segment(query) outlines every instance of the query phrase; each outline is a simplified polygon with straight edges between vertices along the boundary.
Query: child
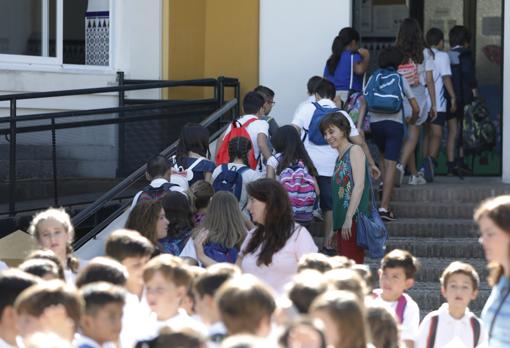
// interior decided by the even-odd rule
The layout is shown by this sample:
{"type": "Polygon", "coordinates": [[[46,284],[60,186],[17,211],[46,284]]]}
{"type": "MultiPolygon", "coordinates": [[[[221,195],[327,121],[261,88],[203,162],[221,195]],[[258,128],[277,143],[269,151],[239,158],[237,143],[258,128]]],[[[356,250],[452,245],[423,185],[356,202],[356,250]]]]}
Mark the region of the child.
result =
{"type": "Polygon", "coordinates": [[[28,229],[28,231],[36,240],[41,249],[48,249],[53,251],[60,261],[64,268],[64,272],[66,281],[73,285],[79,266],[79,261],[72,253],[72,242],[74,238],[74,229],[70,217],[63,208],[58,209],[54,208],[50,208],[36,214],[33,218],[28,229]]]}
{"type": "Polygon", "coordinates": [[[62,339],[70,343],[72,340],[79,325],[82,312],[84,306],[83,299],[76,289],[60,280],[50,280],[33,285],[22,292],[16,300],[15,305],[17,316],[17,322],[19,333],[22,338],[26,338],[35,333],[40,332],[50,332],[56,334],[62,339]]]}
{"type": "Polygon", "coordinates": [[[285,348],[296,348],[300,347],[315,348],[326,348],[326,339],[322,329],[314,322],[309,318],[303,317],[295,320],[286,326],[284,333],[280,337],[278,341],[280,347],[285,348]]]}
{"type": "Polygon", "coordinates": [[[88,284],[101,281],[120,286],[125,287],[128,279],[128,273],[126,267],[121,264],[117,261],[108,257],[95,257],[80,271],[76,279],[76,286],[80,288],[88,284]]]}
{"type": "Polygon", "coordinates": [[[400,333],[399,326],[395,317],[394,313],[384,306],[369,306],[367,309],[367,320],[370,330],[372,338],[372,343],[375,348],[401,348],[402,346],[400,338],[400,333]]]}
{"type": "Polygon", "coordinates": [[[58,265],[54,262],[46,259],[31,259],[25,261],[18,266],[19,269],[25,272],[39,277],[45,280],[57,279],[66,280],[60,277],[59,269],[58,265]]]}
{"type": "Polygon", "coordinates": [[[418,304],[404,292],[414,285],[414,279],[418,266],[417,260],[408,252],[403,250],[395,249],[385,255],[381,262],[381,266],[379,270],[379,275],[380,289],[374,290],[374,303],[389,306],[396,314],[402,329],[402,338],[408,348],[413,348],[418,331],[420,317],[418,304]]]}
{"type": "Polygon", "coordinates": [[[250,334],[261,337],[265,337],[269,334],[271,327],[271,318],[276,306],[271,290],[264,284],[254,276],[248,274],[244,274],[228,281],[220,287],[215,296],[215,300],[218,306],[221,318],[227,329],[229,335],[250,334]]]}
{"type": "Polygon", "coordinates": [[[85,309],[80,322],[81,333],[76,336],[74,342],[74,347],[79,348],[104,347],[108,344],[117,344],[121,330],[121,323],[123,311],[123,307],[125,303],[125,289],[108,283],[98,282],[84,286],[80,291],[85,303],[85,309]]]}
{"type": "Polygon", "coordinates": [[[193,228],[192,213],[190,204],[187,198],[175,192],[170,192],[164,196],[161,202],[165,212],[168,223],[166,236],[158,241],[160,244],[163,252],[178,256],[180,255],[187,242],[190,240],[193,228]]]}
{"type": "Polygon", "coordinates": [[[434,56],[433,62],[434,66],[434,77],[437,105],[437,117],[431,121],[429,132],[429,140],[424,169],[425,177],[429,182],[433,177],[434,167],[436,162],[441,142],[442,134],[442,128],[447,124],[448,128],[447,155],[450,171],[451,173],[452,168],[451,164],[454,160],[455,143],[457,134],[457,121],[455,116],[456,106],[456,97],[452,83],[450,61],[448,54],[442,51],[444,48],[444,36],[442,31],[437,28],[432,28],[427,32],[426,39],[433,52],[434,56]],[[445,88],[451,102],[449,111],[448,109],[445,88]]]}
{"type": "Polygon", "coordinates": [[[60,279],[65,280],[64,270],[60,261],[53,251],[51,250],[43,250],[39,249],[41,250],[35,250],[30,253],[25,259],[25,261],[35,259],[39,259],[48,260],[56,264],[58,268],[59,277],[60,279]]]}
{"type": "MultiPolygon", "coordinates": [[[[199,226],[202,222],[206,215],[209,202],[215,191],[210,183],[204,180],[199,180],[192,185],[190,189],[192,194],[192,199],[194,211],[193,216],[193,222],[194,226],[199,226]]],[[[214,171],[212,175],[212,179],[214,182],[214,171]]]]}
{"type": "Polygon", "coordinates": [[[146,293],[147,301],[155,317],[155,321],[152,324],[155,335],[161,328],[166,327],[174,328],[178,327],[187,326],[194,328],[200,327],[200,323],[192,319],[180,306],[181,302],[185,297],[192,280],[190,271],[180,258],[167,254],[161,254],[148,262],[143,271],[143,276],[146,287],[146,293]]]}
{"type": "Polygon", "coordinates": [[[14,307],[14,303],[16,299],[21,292],[35,284],[40,282],[40,279],[32,275],[16,269],[7,269],[0,272],[0,293],[2,294],[0,297],[0,347],[6,348],[13,347],[17,347],[16,338],[19,333],[16,324],[16,316],[14,307]]]}
{"type": "Polygon", "coordinates": [[[329,257],[323,254],[319,253],[310,253],[302,256],[299,260],[298,265],[298,270],[297,268],[298,273],[308,269],[315,270],[319,271],[320,273],[324,273],[332,269],[329,259],[329,257]]]}
{"type": "Polygon", "coordinates": [[[209,133],[207,129],[199,124],[189,123],[182,128],[177,148],[176,156],[172,157],[171,162],[173,169],[173,175],[185,176],[189,186],[199,180],[203,180],[211,182],[211,174],[215,167],[214,162],[209,160],[209,133]]]}
{"type": "Polygon", "coordinates": [[[369,340],[368,328],[365,322],[365,314],[363,306],[355,295],[347,291],[336,290],[332,290],[326,292],[314,300],[311,306],[310,311],[312,318],[323,322],[325,331],[326,341],[329,346],[336,348],[366,348],[368,344],[369,340]]]}
{"type": "Polygon", "coordinates": [[[328,283],[330,288],[337,290],[345,290],[355,294],[359,301],[359,302],[363,304],[366,295],[368,294],[367,287],[364,280],[358,274],[358,273],[351,269],[336,269],[327,272],[324,274],[325,278],[328,283]]]}
{"type": "Polygon", "coordinates": [[[169,162],[163,155],[157,155],[148,160],[146,167],[145,176],[148,182],[149,180],[149,185],[135,195],[132,202],[131,209],[140,201],[161,198],[166,192],[173,191],[182,192],[184,195],[188,185],[186,181],[185,188],[175,183],[171,183],[172,178],[171,175],[171,167],[169,162]]]}
{"type": "MultiPolygon", "coordinates": [[[[162,200],[147,200],[136,204],[129,214],[128,218],[125,225],[126,229],[138,231],[152,243],[156,247],[157,252],[161,251],[165,252],[162,244],[161,246],[160,240],[164,239],[167,235],[167,231],[169,223],[162,205],[162,200]]],[[[164,195],[178,195],[183,201],[187,201],[187,197],[178,192],[174,192],[173,191],[164,195]]]]}
{"type": "Polygon", "coordinates": [[[476,315],[469,311],[469,303],[477,298],[479,283],[479,276],[473,267],[466,263],[456,261],[451,263],[443,272],[440,279],[441,283],[441,293],[448,303],[443,303],[439,309],[428,314],[423,320],[419,328],[419,332],[416,343],[417,348],[428,348],[449,346],[476,347],[487,345],[487,333],[476,315]]]}
{"type": "Polygon", "coordinates": [[[275,95],[274,91],[268,87],[262,85],[258,85],[253,91],[260,94],[264,98],[265,102],[263,106],[264,111],[264,115],[263,119],[268,123],[269,127],[268,146],[271,150],[272,137],[276,132],[278,130],[279,126],[274,117],[269,115],[275,103],[274,99],[275,95]]]}
{"type": "Polygon", "coordinates": [[[449,100],[452,110],[456,104],[454,113],[458,123],[458,130],[457,134],[458,138],[458,156],[454,162],[448,163],[448,173],[451,175],[466,175],[471,173],[471,169],[467,167],[464,161],[463,132],[464,107],[470,104],[474,99],[478,97],[478,92],[474,61],[472,53],[469,47],[471,36],[468,30],[465,26],[456,25],[449,31],[449,41],[451,49],[448,53],[450,59],[452,74],[452,79],[456,100],[449,100]]]}
{"type": "MultiPolygon", "coordinates": [[[[404,132],[403,119],[401,111],[391,114],[378,113],[369,110],[368,114],[370,118],[370,126],[373,139],[380,151],[382,160],[380,162],[383,166],[383,190],[379,213],[382,219],[388,221],[393,221],[397,219],[389,206],[395,181],[396,169],[396,164],[400,157],[404,132]]],[[[379,57],[379,68],[397,72],[396,71],[398,67],[403,60],[403,55],[399,48],[393,47],[388,47],[381,50],[379,57]]],[[[403,94],[408,100],[412,109],[412,116],[405,121],[409,124],[413,124],[418,120],[419,107],[412,91],[406,79],[401,78],[403,94]]]]}
{"type": "Polygon", "coordinates": [[[318,271],[310,269],[307,269],[297,274],[288,286],[288,296],[299,313],[304,315],[309,312],[309,308],[314,299],[326,291],[328,287],[327,281],[323,274],[318,271]]]}
{"type": "Polygon", "coordinates": [[[239,137],[235,137],[230,140],[228,148],[229,156],[229,163],[225,166],[223,165],[217,166],[212,175],[213,181],[213,185],[216,191],[227,190],[233,193],[236,197],[238,201],[239,207],[247,219],[249,219],[249,214],[246,208],[247,206],[248,196],[246,192],[246,185],[264,176],[262,172],[251,169],[248,165],[248,155],[251,148],[251,143],[247,138],[239,137]],[[239,182],[236,177],[240,174],[241,187],[238,187],[239,182]],[[238,173],[235,175],[230,174],[234,171],[238,173]],[[227,185],[219,182],[227,181],[227,185]]]}

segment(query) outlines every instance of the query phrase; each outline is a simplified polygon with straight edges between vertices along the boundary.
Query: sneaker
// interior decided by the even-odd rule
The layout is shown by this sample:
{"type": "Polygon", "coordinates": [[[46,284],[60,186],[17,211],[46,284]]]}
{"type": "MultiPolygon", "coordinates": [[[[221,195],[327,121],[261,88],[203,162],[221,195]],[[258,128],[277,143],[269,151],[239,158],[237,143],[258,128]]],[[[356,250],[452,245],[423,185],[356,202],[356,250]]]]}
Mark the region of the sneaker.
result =
{"type": "Polygon", "coordinates": [[[408,184],[411,185],[423,185],[427,183],[427,182],[423,176],[419,171],[417,175],[412,175],[410,176],[408,184]]]}
{"type": "Polygon", "coordinates": [[[424,177],[427,183],[428,182],[433,182],[434,178],[434,165],[432,157],[428,156],[424,158],[423,169],[424,177]]]}
{"type": "Polygon", "coordinates": [[[404,168],[402,164],[397,162],[396,169],[394,184],[395,187],[399,187],[402,185],[404,174],[404,168]]]}
{"type": "Polygon", "coordinates": [[[383,208],[379,208],[378,211],[379,214],[382,220],[387,221],[395,221],[396,219],[396,218],[393,212],[389,209],[387,210],[383,208]]]}

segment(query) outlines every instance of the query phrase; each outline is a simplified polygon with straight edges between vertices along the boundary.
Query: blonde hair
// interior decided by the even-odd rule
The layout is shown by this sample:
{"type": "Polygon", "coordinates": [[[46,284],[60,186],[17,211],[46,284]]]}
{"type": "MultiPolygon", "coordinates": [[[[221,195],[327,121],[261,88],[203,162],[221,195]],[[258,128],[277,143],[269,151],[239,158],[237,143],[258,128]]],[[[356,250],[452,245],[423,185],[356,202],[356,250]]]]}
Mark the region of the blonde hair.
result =
{"type": "Polygon", "coordinates": [[[75,231],[69,215],[63,208],[53,208],[51,207],[43,211],[36,213],[32,219],[27,232],[37,240],[41,239],[40,238],[39,224],[44,221],[51,219],[55,220],[62,225],[69,238],[68,239],[68,243],[66,247],[67,263],[64,267],[68,267],[73,273],[77,273],[79,266],[79,260],[72,255],[73,249],[71,244],[74,239],[75,231]]]}
{"type": "MultiPolygon", "coordinates": [[[[229,192],[224,191],[220,191],[215,193],[211,199],[206,217],[201,226],[203,229],[208,230],[208,237],[207,241],[220,244],[229,248],[240,247],[247,233],[243,215],[242,214],[237,200],[235,196],[229,192]]],[[[195,230],[195,235],[198,234],[199,230],[195,230]]]]}

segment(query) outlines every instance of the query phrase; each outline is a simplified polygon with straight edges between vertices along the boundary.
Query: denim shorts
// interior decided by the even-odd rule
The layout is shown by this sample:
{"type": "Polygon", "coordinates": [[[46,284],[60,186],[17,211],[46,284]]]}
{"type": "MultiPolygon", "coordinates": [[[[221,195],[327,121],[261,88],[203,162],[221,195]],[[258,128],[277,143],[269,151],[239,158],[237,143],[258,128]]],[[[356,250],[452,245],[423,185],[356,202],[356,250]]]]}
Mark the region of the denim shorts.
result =
{"type": "Polygon", "coordinates": [[[395,121],[386,120],[382,121],[376,122],[370,124],[373,140],[382,154],[383,152],[385,160],[399,161],[404,132],[403,128],[403,124],[395,121]]]}

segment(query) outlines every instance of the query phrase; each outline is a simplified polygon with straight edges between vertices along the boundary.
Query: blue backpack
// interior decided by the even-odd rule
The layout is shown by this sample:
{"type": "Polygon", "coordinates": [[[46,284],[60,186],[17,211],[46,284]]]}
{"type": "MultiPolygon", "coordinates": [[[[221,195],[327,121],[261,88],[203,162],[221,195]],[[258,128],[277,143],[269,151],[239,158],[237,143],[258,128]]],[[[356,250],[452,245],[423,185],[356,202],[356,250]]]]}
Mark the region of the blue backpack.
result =
{"type": "Polygon", "coordinates": [[[393,114],[402,110],[403,102],[403,95],[402,78],[400,74],[393,69],[379,69],[374,72],[370,78],[364,90],[364,94],[368,111],[386,114],[393,114]]]}
{"type": "Polygon", "coordinates": [[[223,164],[221,167],[221,173],[217,176],[213,182],[213,188],[215,192],[222,191],[232,192],[235,196],[239,202],[242,190],[243,182],[242,173],[250,167],[243,166],[238,169],[235,166],[229,169],[227,164],[223,164]]]}
{"type": "Polygon", "coordinates": [[[308,129],[305,129],[305,137],[303,138],[303,142],[306,138],[308,136],[309,141],[316,145],[328,145],[320,131],[320,122],[324,116],[330,113],[340,112],[341,110],[337,108],[330,108],[321,106],[318,102],[311,103],[316,107],[315,111],[310,122],[308,129]]]}

